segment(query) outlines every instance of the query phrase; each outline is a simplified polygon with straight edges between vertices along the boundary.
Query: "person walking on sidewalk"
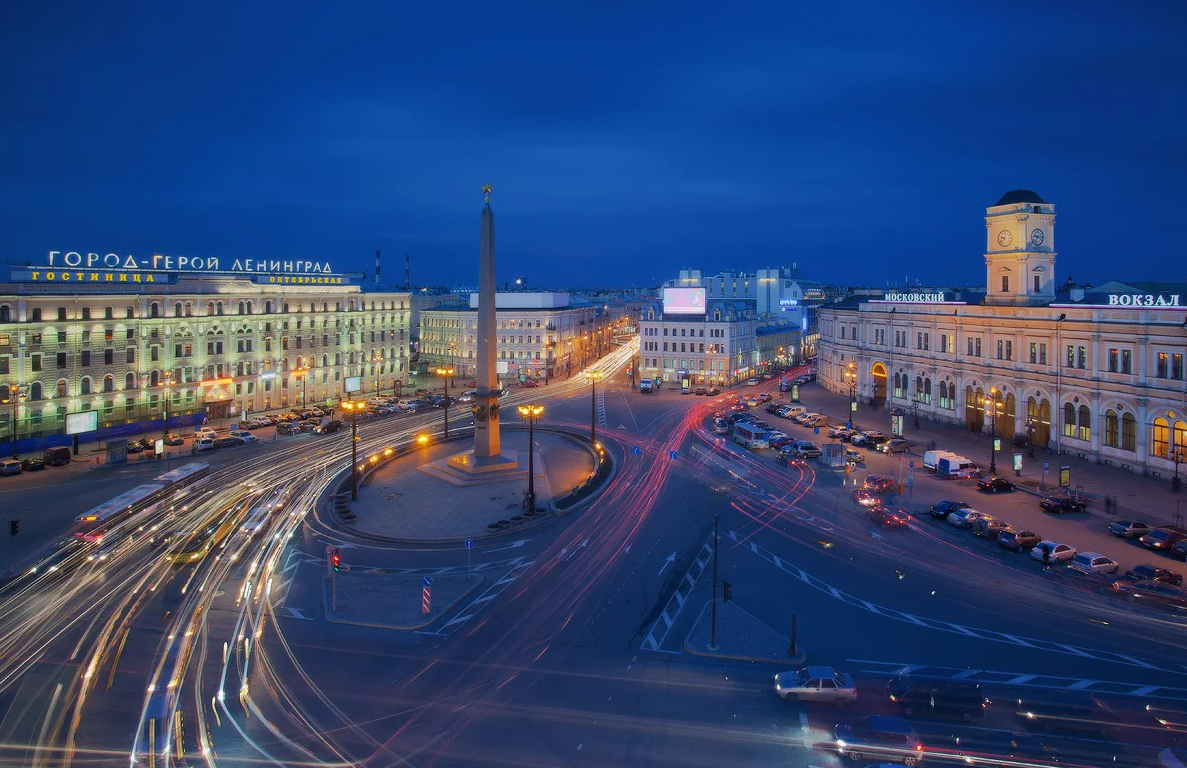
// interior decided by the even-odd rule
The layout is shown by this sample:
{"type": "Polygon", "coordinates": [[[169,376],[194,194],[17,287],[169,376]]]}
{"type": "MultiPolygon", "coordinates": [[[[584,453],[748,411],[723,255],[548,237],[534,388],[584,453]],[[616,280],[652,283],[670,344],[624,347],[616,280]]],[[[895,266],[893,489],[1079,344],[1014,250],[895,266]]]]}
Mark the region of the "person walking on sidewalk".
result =
{"type": "Polygon", "coordinates": [[[1047,544],[1043,544],[1042,551],[1043,567],[1044,565],[1044,572],[1050,572],[1050,565],[1051,547],[1047,544]]]}

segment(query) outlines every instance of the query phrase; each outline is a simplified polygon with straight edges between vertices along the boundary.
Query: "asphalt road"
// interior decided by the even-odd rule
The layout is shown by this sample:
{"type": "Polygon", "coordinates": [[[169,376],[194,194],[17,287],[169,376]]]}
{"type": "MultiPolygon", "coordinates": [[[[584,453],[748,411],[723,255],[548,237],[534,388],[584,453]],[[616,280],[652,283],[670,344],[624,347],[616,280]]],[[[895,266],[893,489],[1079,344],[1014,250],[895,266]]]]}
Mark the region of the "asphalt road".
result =
{"type": "MultiPolygon", "coordinates": [[[[622,374],[624,351],[603,361],[607,376],[592,407],[598,433],[617,463],[615,477],[584,510],[476,548],[471,564],[484,575],[484,588],[421,632],[396,632],[326,622],[323,607],[326,542],[336,543],[353,564],[408,574],[458,572],[466,562],[464,550],[374,544],[319,521],[313,504],[349,460],[349,433],[295,438],[237,452],[163,508],[138,516],[117,532],[128,545],[105,562],[87,562],[84,546],[56,570],[27,575],[6,587],[0,612],[0,764],[51,765],[148,764],[148,736],[160,737],[157,765],[564,766],[838,765],[831,728],[867,714],[892,714],[884,682],[903,665],[981,682],[995,704],[973,725],[912,720],[932,763],[969,763],[961,753],[987,729],[1017,727],[1009,701],[1037,693],[1068,698],[1094,693],[1114,711],[1120,726],[1106,738],[1042,737],[1067,765],[1157,765],[1156,753],[1179,738],[1143,708],[1148,704],[1187,708],[1182,618],[1117,603],[1061,569],[1054,573],[919,513],[951,490],[917,474],[909,498],[895,499],[917,517],[905,530],[881,530],[852,500],[852,489],[869,472],[897,472],[898,459],[876,457],[852,476],[810,465],[786,467],[709,433],[705,418],[726,404],[715,398],[634,392],[622,374]],[[682,610],[660,616],[719,520],[718,565],[739,606],[784,634],[794,613],[807,660],[851,672],[858,681],[859,702],[842,710],[782,702],[771,689],[780,662],[727,660],[688,654],[682,642],[713,589],[708,571],[699,575],[682,610]],[[229,521],[223,546],[193,565],[174,567],[148,541],[154,530],[196,529],[229,521]],[[283,502],[254,537],[239,526],[251,510],[279,499],[283,502]]],[[[544,401],[548,423],[586,431],[591,417],[589,384],[576,377],[508,395],[509,402],[544,401]]],[[[361,421],[359,446],[368,452],[440,428],[440,413],[361,421]]],[[[768,381],[745,394],[776,388],[768,381]]]]}

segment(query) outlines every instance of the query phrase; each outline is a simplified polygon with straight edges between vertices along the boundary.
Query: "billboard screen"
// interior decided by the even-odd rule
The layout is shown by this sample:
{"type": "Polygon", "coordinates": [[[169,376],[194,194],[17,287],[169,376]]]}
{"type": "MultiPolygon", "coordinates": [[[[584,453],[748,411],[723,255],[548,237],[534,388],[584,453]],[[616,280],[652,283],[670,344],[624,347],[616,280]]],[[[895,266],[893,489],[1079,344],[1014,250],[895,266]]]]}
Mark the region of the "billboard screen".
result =
{"type": "Polygon", "coordinates": [[[706,315],[706,288],[674,288],[664,287],[663,292],[663,314],[673,314],[706,315]]]}
{"type": "Polygon", "coordinates": [[[87,433],[97,430],[97,411],[93,410],[89,411],[76,413],[68,413],[66,417],[66,434],[71,435],[87,433]]]}
{"type": "Polygon", "coordinates": [[[346,377],[344,381],[344,391],[347,393],[355,393],[362,390],[362,376],[356,376],[354,377],[346,377]]]}

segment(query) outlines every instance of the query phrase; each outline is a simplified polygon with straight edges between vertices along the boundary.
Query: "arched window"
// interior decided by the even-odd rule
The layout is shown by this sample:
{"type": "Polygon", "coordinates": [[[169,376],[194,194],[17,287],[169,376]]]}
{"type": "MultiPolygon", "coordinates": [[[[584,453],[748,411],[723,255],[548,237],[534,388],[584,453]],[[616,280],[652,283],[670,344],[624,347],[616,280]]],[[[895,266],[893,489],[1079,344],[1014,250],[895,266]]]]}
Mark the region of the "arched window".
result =
{"type": "Polygon", "coordinates": [[[322,311],[327,313],[328,309],[328,304],[327,302],[323,302],[323,307],[322,311]]]}
{"type": "Polygon", "coordinates": [[[80,381],[80,395],[90,395],[92,392],[92,383],[90,377],[83,377],[80,381]]]}
{"type": "Polygon", "coordinates": [[[149,384],[151,387],[155,387],[159,385],[160,381],[160,375],[158,370],[154,370],[150,372],[150,380],[149,384]]]}
{"type": "Polygon", "coordinates": [[[355,303],[353,299],[351,299],[348,303],[348,311],[354,311],[355,309],[355,303]]]}
{"type": "Polygon", "coordinates": [[[68,386],[66,380],[62,379],[57,381],[56,390],[56,397],[60,398],[64,398],[68,396],[68,386]]]}
{"type": "Polygon", "coordinates": [[[191,317],[193,312],[193,308],[191,302],[186,302],[184,308],[184,315],[187,317],[191,317]]]}
{"type": "Polygon", "coordinates": [[[183,314],[183,306],[180,302],[176,302],[174,306],[174,312],[173,317],[181,317],[183,314]]]}
{"type": "Polygon", "coordinates": [[[30,385],[28,399],[34,401],[39,401],[43,399],[43,389],[42,384],[38,382],[35,382],[30,385]]]}
{"type": "Polygon", "coordinates": [[[1120,437],[1120,420],[1116,411],[1112,409],[1108,409],[1105,416],[1104,443],[1107,447],[1115,448],[1119,447],[1120,437]]]}
{"type": "Polygon", "coordinates": [[[1091,439],[1091,412],[1087,405],[1080,405],[1078,413],[1078,439],[1088,441],[1091,439]]]}
{"type": "Polygon", "coordinates": [[[922,401],[926,404],[931,404],[932,400],[932,385],[930,379],[924,379],[924,384],[923,388],[922,401]]]}
{"type": "Polygon", "coordinates": [[[1169,443],[1170,433],[1168,420],[1162,417],[1159,417],[1153,420],[1152,426],[1151,457],[1169,458],[1169,443]]]}
{"type": "Polygon", "coordinates": [[[11,322],[11,309],[9,305],[0,305],[0,323],[7,323],[11,322]]]}
{"type": "Polygon", "coordinates": [[[282,308],[283,313],[288,314],[290,310],[288,302],[283,304],[283,310],[282,308]]]}
{"type": "Polygon", "coordinates": [[[1126,451],[1132,452],[1136,452],[1136,419],[1132,413],[1126,412],[1122,418],[1122,423],[1121,448],[1126,451]]]}
{"type": "Polygon", "coordinates": [[[11,392],[9,385],[5,384],[6,385],[0,385],[0,403],[8,404],[11,392]]]}
{"type": "MultiPolygon", "coordinates": [[[[1173,428],[1172,435],[1172,449],[1176,449],[1182,453],[1187,453],[1187,422],[1181,421],[1176,421],[1173,428]]],[[[1182,456],[1182,458],[1187,458],[1187,456],[1182,456]]]]}
{"type": "Polygon", "coordinates": [[[150,305],[150,312],[149,314],[150,318],[156,318],[160,317],[160,304],[156,302],[152,302],[150,305]]]}
{"type": "Polygon", "coordinates": [[[273,305],[271,300],[265,301],[265,313],[270,315],[273,311],[273,305]]]}
{"type": "Polygon", "coordinates": [[[136,314],[135,313],[135,308],[129,305],[126,309],[126,318],[129,319],[135,318],[136,314]]]}
{"type": "Polygon", "coordinates": [[[213,301],[208,302],[207,309],[207,316],[211,316],[215,314],[215,305],[213,301]]]}
{"type": "Polygon", "coordinates": [[[104,377],[103,386],[103,392],[114,392],[114,380],[112,375],[109,374],[104,377]]]}
{"type": "Polygon", "coordinates": [[[341,353],[336,353],[335,356],[335,366],[340,366],[342,363],[342,357],[341,353]]]}
{"type": "Polygon", "coordinates": [[[132,372],[128,372],[125,377],[125,390],[132,390],[136,388],[136,375],[132,372]]]}
{"type": "Polygon", "coordinates": [[[323,367],[327,367],[328,365],[328,357],[327,353],[322,355],[321,366],[323,367]]]}
{"type": "Polygon", "coordinates": [[[241,315],[245,314],[245,306],[246,306],[244,301],[239,301],[237,305],[237,314],[241,315]]]}
{"type": "Polygon", "coordinates": [[[1065,404],[1063,418],[1063,436],[1071,438],[1076,436],[1076,410],[1075,405],[1069,402],[1065,404]]]}
{"type": "Polygon", "coordinates": [[[216,314],[220,316],[224,314],[224,309],[223,302],[220,301],[216,303],[216,314]]]}

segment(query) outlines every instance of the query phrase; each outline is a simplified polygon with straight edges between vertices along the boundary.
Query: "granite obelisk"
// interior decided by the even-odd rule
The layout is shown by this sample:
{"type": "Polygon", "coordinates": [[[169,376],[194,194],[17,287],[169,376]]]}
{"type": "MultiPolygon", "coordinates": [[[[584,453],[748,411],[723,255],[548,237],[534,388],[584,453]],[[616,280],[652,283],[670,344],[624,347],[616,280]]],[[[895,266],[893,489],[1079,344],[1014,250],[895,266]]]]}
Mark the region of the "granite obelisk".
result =
{"type": "Polygon", "coordinates": [[[476,393],[473,403],[473,412],[475,417],[474,456],[477,464],[499,456],[500,448],[498,381],[496,364],[496,298],[494,218],[489,202],[491,185],[483,185],[484,205],[481,213],[477,321],[477,358],[476,393]]]}

